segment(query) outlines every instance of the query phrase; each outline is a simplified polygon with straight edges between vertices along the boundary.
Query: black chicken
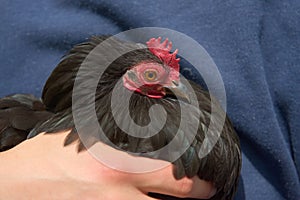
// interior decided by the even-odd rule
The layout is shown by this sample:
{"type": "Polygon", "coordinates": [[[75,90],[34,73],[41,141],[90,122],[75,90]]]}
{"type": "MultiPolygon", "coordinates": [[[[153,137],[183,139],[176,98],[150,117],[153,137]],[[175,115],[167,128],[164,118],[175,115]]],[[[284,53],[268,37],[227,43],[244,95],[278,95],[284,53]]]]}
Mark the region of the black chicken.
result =
{"type": "MultiPolygon", "coordinates": [[[[65,145],[78,141],[78,152],[88,148],[100,139],[104,142],[109,142],[101,137],[97,137],[98,132],[92,133],[94,128],[90,128],[90,116],[83,118],[82,123],[86,128],[83,134],[88,136],[88,142],[83,145],[74,123],[74,109],[80,113],[85,113],[84,107],[92,105],[96,111],[97,119],[106,137],[115,145],[122,150],[144,156],[168,160],[168,154],[174,153],[154,155],[146,153],[155,151],[169,144],[175,137],[178,132],[181,136],[175,140],[176,148],[170,149],[175,151],[183,145],[189,143],[188,149],[174,162],[174,176],[179,179],[185,176],[192,177],[197,175],[202,179],[213,182],[218,191],[212,199],[227,200],[232,199],[237,187],[241,165],[241,155],[239,141],[231,123],[227,117],[223,126],[222,116],[226,115],[216,101],[210,98],[209,93],[205,91],[198,85],[191,81],[188,82],[194,90],[199,107],[190,106],[192,101],[190,93],[179,78],[179,61],[176,57],[176,52],[170,54],[171,44],[167,40],[162,43],[160,39],[151,39],[145,45],[126,42],[110,37],[110,41],[104,49],[97,50],[97,46],[105,41],[109,36],[99,36],[91,38],[88,42],[77,45],[66,55],[62,59],[45,84],[42,97],[46,110],[43,107],[41,101],[30,96],[14,96],[5,98],[0,101],[0,109],[1,150],[5,150],[24,140],[25,131],[30,132],[29,137],[33,137],[41,132],[53,133],[65,130],[72,130],[65,140],[65,145]],[[149,108],[156,103],[163,106],[167,114],[166,122],[161,130],[156,134],[150,137],[136,137],[126,133],[118,126],[114,118],[112,109],[110,105],[113,91],[119,80],[122,80],[122,86],[118,94],[120,106],[117,115],[121,116],[121,123],[126,126],[127,122],[122,104],[122,98],[133,91],[129,103],[130,115],[134,122],[142,127],[150,124],[149,108]],[[104,71],[96,86],[96,91],[89,87],[89,80],[98,74],[85,72],[80,75],[76,74],[84,61],[89,68],[100,68],[104,71]],[[216,143],[208,155],[199,158],[198,154],[207,134],[211,134],[216,143]],[[109,60],[109,56],[124,51],[128,52],[115,59],[106,69],[105,61],[109,60]],[[184,127],[179,126],[182,119],[180,105],[189,110],[184,119],[188,121],[184,127]],[[73,89],[76,78],[79,87],[89,91],[73,95],[73,89]],[[32,119],[28,125],[24,127],[24,123],[18,123],[25,118],[18,117],[18,112],[32,119]],[[211,103],[219,109],[211,118],[211,103]],[[72,99],[79,100],[79,106],[72,107],[72,99]],[[217,130],[220,125],[222,130],[220,137],[212,130],[217,130]],[[191,136],[193,129],[197,131],[195,137],[191,136]],[[208,128],[210,123],[213,128],[209,132],[208,128]],[[95,100],[93,105],[90,100],[95,100]],[[90,58],[88,54],[94,54],[90,58]],[[9,120],[5,117],[9,115],[9,120]],[[36,124],[31,123],[36,120],[36,124]]],[[[155,116],[158,120],[163,119],[164,112],[157,112],[155,116]]],[[[145,133],[134,133],[139,136],[145,133]]],[[[207,147],[212,144],[208,142],[207,147]]]]}

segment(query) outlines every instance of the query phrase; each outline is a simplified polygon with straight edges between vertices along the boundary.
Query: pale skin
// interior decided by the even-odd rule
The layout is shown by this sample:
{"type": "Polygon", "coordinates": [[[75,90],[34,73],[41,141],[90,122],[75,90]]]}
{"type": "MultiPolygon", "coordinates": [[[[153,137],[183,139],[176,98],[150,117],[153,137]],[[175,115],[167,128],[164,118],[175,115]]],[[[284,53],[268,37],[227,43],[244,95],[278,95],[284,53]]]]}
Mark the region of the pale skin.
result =
{"type": "MultiPolygon", "coordinates": [[[[187,197],[203,199],[207,199],[214,195],[215,191],[213,184],[202,180],[196,177],[191,179],[187,178],[176,180],[172,173],[172,164],[162,169],[146,173],[128,173],[112,169],[98,161],[87,151],[77,153],[76,149],[77,143],[64,147],[63,142],[69,131],[53,134],[41,134],[20,144],[13,149],[0,153],[0,199],[21,200],[35,199],[44,200],[56,199],[65,200],[95,200],[99,199],[114,200],[152,200],[156,199],[146,195],[150,192],[165,194],[178,197],[187,197]]],[[[166,161],[143,158],[150,160],[155,164],[166,161]]],[[[106,145],[105,146],[111,151],[119,152],[106,145]]]]}

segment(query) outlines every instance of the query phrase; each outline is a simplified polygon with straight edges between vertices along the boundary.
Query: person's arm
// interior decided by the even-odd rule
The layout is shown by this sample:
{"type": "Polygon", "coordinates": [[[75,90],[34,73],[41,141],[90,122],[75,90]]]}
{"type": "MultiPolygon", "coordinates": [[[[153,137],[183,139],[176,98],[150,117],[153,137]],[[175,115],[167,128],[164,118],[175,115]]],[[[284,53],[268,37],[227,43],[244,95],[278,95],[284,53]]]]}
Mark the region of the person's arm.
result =
{"type": "MultiPolygon", "coordinates": [[[[62,143],[66,133],[58,133],[60,134],[41,135],[22,143],[16,147],[0,154],[0,197],[3,199],[17,200],[28,199],[45,199],[80,200],[85,199],[89,200],[98,199],[114,199],[130,200],[135,199],[139,200],[155,199],[147,195],[149,192],[170,195],[170,196],[199,198],[203,199],[211,197],[215,192],[213,184],[206,182],[195,177],[192,179],[184,178],[180,180],[176,180],[172,173],[172,165],[157,171],[140,174],[128,173],[115,170],[104,165],[95,159],[87,152],[77,153],[75,149],[76,145],[71,145],[63,148],[62,143]]],[[[155,160],[151,159],[151,162],[157,163],[166,161],[155,160]]],[[[115,150],[117,154],[120,151],[115,150]]]]}

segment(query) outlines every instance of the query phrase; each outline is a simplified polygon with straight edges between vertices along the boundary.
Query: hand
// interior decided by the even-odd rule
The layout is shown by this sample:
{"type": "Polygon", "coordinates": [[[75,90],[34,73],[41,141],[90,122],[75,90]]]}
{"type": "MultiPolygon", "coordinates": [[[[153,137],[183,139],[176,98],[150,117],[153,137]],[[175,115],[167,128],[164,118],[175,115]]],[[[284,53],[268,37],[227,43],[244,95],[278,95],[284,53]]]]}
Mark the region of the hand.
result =
{"type": "Polygon", "coordinates": [[[150,197],[147,195],[148,191],[154,191],[180,197],[191,197],[205,199],[211,197],[212,187],[205,182],[200,181],[197,183],[193,183],[189,180],[182,180],[177,182],[167,178],[162,181],[156,182],[154,177],[143,178],[143,180],[147,181],[147,186],[144,184],[136,185],[136,183],[131,182],[123,183],[119,183],[109,180],[103,180],[102,184],[86,182],[68,179],[64,180],[19,180],[0,181],[0,191],[1,199],[20,200],[34,199],[45,200],[52,200],[56,199],[65,200],[95,200],[99,199],[114,200],[130,200],[134,199],[139,200],[154,200],[155,198],[150,197]]]}
{"type": "MultiPolygon", "coordinates": [[[[0,199],[21,200],[33,199],[46,200],[58,199],[61,200],[92,200],[96,199],[115,200],[150,200],[156,199],[149,196],[148,193],[157,193],[179,197],[188,197],[205,199],[214,195],[215,191],[212,183],[206,182],[195,177],[191,179],[185,178],[176,181],[173,175],[173,166],[169,165],[163,169],[147,173],[128,173],[116,170],[106,166],[92,157],[87,151],[79,154],[75,151],[75,144],[65,147],[61,146],[66,134],[53,135],[40,135],[33,139],[25,142],[10,150],[0,154],[0,169],[0,199]]],[[[144,159],[155,164],[167,163],[164,161],[137,157],[133,159],[144,159]]],[[[115,151],[116,154],[125,154],[121,152],[104,145],[107,151],[115,151]]]]}
{"type": "Polygon", "coordinates": [[[104,169],[106,173],[101,180],[96,183],[78,180],[66,177],[61,177],[57,180],[35,178],[34,176],[30,179],[15,179],[5,180],[1,179],[0,184],[0,193],[1,199],[20,200],[34,199],[45,200],[59,199],[64,200],[95,200],[99,199],[114,200],[130,200],[134,199],[139,200],[148,200],[155,199],[147,195],[150,192],[165,194],[178,197],[189,197],[205,199],[211,197],[213,192],[213,186],[210,184],[197,178],[190,179],[186,178],[179,180],[175,180],[172,174],[172,168],[171,166],[159,171],[145,174],[131,174],[119,172],[108,168],[104,169]]]}

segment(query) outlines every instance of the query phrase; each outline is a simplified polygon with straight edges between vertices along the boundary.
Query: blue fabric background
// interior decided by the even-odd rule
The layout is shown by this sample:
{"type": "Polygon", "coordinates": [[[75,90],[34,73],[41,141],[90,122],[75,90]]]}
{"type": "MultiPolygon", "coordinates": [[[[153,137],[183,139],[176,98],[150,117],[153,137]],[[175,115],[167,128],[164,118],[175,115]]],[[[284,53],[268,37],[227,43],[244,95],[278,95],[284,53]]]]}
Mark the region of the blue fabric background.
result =
{"type": "Polygon", "coordinates": [[[246,1],[233,0],[225,1],[158,1],[154,3],[149,1],[126,1],[114,0],[110,1],[84,0],[12,0],[8,1],[2,0],[0,10],[1,25],[0,30],[0,96],[16,93],[32,93],[40,97],[42,87],[50,73],[59,61],[62,55],[75,44],[83,41],[91,35],[100,34],[114,34],[132,28],[150,26],[170,28],[184,33],[198,41],[207,51],[216,63],[219,69],[226,87],[228,107],[228,113],[234,123],[240,137],[243,151],[243,160],[242,177],[236,199],[243,200],[259,200],[263,199],[280,200],[285,199],[300,200],[300,186],[299,182],[300,164],[300,65],[300,1],[267,1],[258,0],[246,1]]]}

